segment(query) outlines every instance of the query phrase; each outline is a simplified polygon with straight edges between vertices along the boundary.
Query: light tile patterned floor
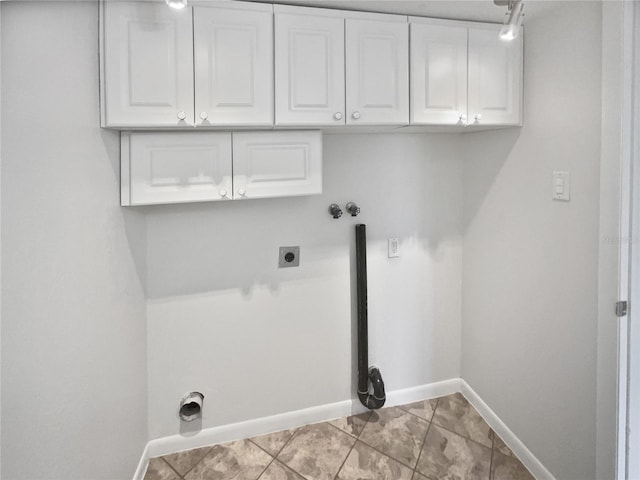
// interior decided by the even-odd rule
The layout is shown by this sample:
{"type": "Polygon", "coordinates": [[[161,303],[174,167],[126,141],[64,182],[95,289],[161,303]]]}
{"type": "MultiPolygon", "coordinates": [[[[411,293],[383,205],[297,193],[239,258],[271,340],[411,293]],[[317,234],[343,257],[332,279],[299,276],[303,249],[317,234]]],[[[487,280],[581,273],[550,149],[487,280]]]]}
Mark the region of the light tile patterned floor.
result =
{"type": "Polygon", "coordinates": [[[381,410],[215,446],[202,448],[151,459],[145,480],[416,480],[441,480],[530,480],[534,478],[461,394],[448,396],[381,410]]]}

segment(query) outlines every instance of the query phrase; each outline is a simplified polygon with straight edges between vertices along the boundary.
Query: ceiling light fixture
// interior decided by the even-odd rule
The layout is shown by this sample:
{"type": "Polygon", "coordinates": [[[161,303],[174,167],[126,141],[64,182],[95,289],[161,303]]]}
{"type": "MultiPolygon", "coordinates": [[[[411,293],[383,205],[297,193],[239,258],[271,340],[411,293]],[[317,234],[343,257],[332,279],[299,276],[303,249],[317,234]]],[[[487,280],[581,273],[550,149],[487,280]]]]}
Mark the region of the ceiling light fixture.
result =
{"type": "Polygon", "coordinates": [[[506,14],[509,17],[499,32],[499,38],[504,41],[511,41],[518,37],[523,19],[524,15],[524,7],[523,0],[494,0],[494,4],[501,6],[507,6],[508,10],[506,14]]]}
{"type": "Polygon", "coordinates": [[[187,0],[166,0],[166,4],[170,7],[178,10],[182,9],[187,6],[187,0]]]}

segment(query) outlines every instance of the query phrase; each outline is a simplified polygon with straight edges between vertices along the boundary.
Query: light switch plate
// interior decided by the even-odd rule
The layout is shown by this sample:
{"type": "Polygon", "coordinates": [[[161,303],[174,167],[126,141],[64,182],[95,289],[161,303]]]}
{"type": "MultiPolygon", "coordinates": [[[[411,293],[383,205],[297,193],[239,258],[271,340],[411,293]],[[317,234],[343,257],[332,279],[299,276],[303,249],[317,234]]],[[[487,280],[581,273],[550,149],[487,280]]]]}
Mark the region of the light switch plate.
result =
{"type": "Polygon", "coordinates": [[[391,258],[399,257],[400,256],[399,249],[399,239],[397,238],[389,238],[388,241],[388,257],[391,258]]]}
{"type": "Polygon", "coordinates": [[[554,171],[553,173],[552,196],[553,200],[564,201],[570,201],[571,188],[570,173],[565,171],[554,171]]]}

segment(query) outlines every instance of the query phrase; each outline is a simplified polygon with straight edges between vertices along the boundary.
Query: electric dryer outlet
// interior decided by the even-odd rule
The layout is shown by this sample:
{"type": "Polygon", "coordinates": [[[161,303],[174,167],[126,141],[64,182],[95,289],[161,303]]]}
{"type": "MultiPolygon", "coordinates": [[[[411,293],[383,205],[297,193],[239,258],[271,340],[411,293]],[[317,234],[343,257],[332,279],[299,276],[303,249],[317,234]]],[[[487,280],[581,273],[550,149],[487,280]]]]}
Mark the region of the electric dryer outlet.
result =
{"type": "Polygon", "coordinates": [[[279,248],[279,259],[278,264],[279,268],[295,267],[299,266],[300,252],[300,246],[286,246],[279,248]]]}

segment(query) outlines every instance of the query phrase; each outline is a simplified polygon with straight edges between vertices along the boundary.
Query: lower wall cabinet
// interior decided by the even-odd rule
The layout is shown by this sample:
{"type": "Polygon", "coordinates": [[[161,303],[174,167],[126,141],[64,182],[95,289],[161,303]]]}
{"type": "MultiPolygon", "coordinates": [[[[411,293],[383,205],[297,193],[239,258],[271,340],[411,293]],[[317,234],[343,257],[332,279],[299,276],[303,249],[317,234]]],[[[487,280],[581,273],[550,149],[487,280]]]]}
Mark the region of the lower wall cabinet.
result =
{"type": "Polygon", "coordinates": [[[121,205],[125,206],[247,199],[320,194],[322,190],[322,140],[320,131],[283,131],[273,132],[121,132],[121,205]]]}

